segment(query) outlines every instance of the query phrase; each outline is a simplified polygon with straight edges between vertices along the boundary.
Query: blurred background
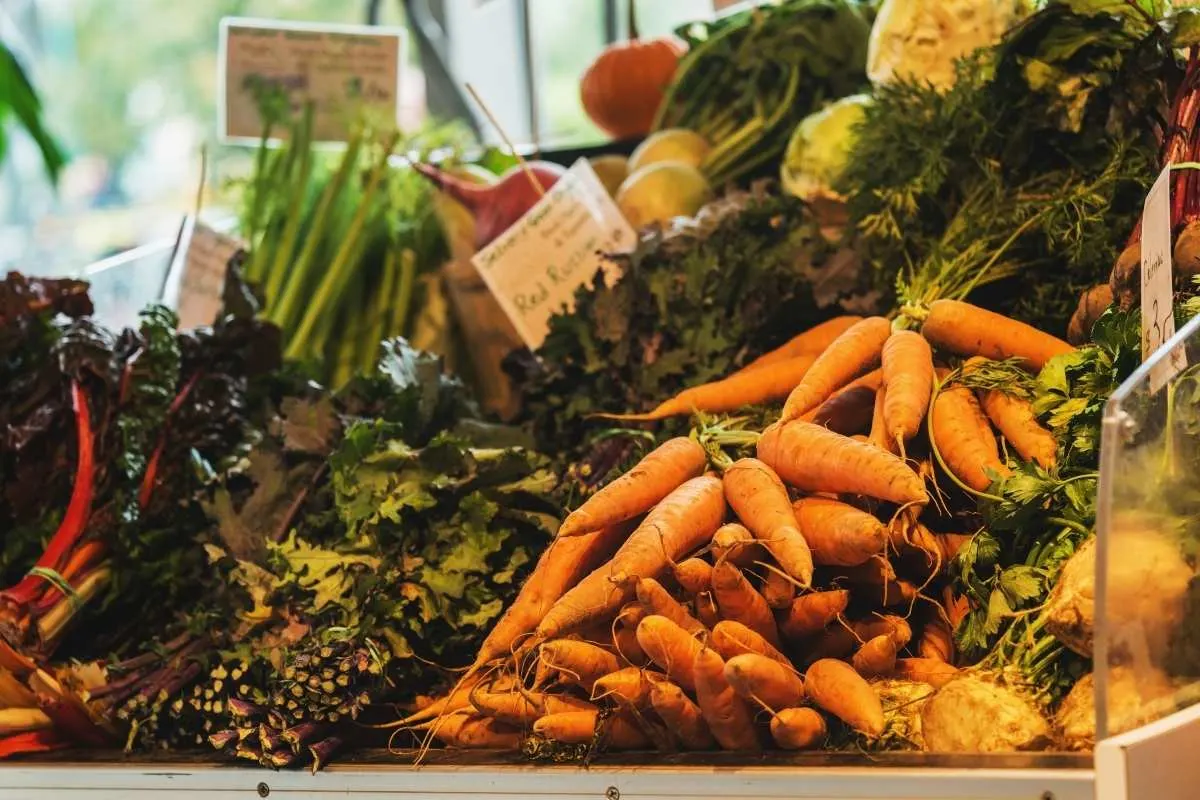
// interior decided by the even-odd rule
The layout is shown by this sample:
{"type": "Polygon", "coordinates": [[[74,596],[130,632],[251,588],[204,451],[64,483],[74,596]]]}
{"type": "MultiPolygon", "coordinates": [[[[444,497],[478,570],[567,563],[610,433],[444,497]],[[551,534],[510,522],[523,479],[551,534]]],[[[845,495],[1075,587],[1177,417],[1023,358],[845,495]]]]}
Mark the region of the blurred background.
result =
{"type": "MultiPolygon", "coordinates": [[[[218,22],[226,16],[401,26],[409,30],[407,66],[401,85],[401,126],[412,130],[429,117],[462,119],[477,129],[485,143],[499,139],[461,89],[465,81],[473,83],[516,143],[549,149],[593,145],[604,139],[587,118],[578,99],[579,76],[606,43],[626,37],[627,0],[146,0],[0,0],[0,39],[19,57],[42,96],[48,125],[71,156],[56,194],[49,186],[33,143],[14,135],[10,156],[0,168],[0,269],[18,269],[31,274],[81,274],[90,263],[138,247],[154,248],[175,238],[182,216],[192,208],[200,178],[200,147],[209,144],[208,182],[214,189],[247,170],[252,148],[216,145],[218,22]]],[[[636,8],[641,35],[654,36],[712,12],[712,0],[641,0],[636,8]]],[[[160,266],[141,273],[135,269],[116,270],[111,278],[125,284],[160,280],[160,266]]],[[[104,286],[138,304],[158,286],[104,286]]]]}

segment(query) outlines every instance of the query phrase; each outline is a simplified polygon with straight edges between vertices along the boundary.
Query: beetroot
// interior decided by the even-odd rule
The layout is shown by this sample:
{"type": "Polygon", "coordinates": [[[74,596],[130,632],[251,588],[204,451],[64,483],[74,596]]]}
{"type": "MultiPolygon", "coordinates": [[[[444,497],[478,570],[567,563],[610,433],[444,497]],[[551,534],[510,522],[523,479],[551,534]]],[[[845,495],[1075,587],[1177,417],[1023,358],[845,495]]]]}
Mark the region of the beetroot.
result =
{"type": "Polygon", "coordinates": [[[543,192],[550,189],[566,171],[562,166],[548,162],[534,161],[527,164],[542,189],[540,193],[521,164],[510,168],[494,185],[480,185],[467,182],[430,165],[415,163],[412,167],[428,178],[439,188],[470,211],[475,221],[475,245],[479,250],[493,241],[519,219],[540,200],[543,192]]]}

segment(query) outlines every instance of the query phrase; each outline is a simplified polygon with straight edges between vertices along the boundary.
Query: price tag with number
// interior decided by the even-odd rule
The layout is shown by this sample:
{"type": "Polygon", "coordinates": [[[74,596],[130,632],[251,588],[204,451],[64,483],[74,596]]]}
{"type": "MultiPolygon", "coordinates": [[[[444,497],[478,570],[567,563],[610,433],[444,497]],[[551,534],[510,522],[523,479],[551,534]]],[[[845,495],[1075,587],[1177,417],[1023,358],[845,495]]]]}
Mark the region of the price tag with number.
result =
{"type": "MultiPolygon", "coordinates": [[[[1173,273],[1171,227],[1170,178],[1171,170],[1169,165],[1158,176],[1144,203],[1141,230],[1141,300],[1142,322],[1142,356],[1145,361],[1175,335],[1173,299],[1173,273]]],[[[1151,391],[1155,392],[1187,365],[1185,352],[1182,346],[1178,346],[1152,367],[1149,382],[1151,391]]]]}

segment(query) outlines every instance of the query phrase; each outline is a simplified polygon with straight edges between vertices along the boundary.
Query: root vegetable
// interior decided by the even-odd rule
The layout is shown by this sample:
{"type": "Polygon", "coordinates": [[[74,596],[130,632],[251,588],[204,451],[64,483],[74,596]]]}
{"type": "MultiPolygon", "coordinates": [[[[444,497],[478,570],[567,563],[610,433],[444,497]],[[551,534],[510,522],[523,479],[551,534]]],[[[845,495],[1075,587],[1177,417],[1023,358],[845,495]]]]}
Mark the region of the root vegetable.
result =
{"type": "Polygon", "coordinates": [[[696,597],[694,604],[697,618],[710,630],[720,621],[720,613],[715,600],[713,592],[710,590],[702,593],[696,597]]]}
{"type": "Polygon", "coordinates": [[[827,734],[824,718],[817,712],[809,708],[786,708],[778,711],[771,719],[770,730],[772,737],[778,746],[786,750],[802,750],[817,747],[823,742],[827,734]]]}
{"type": "Polygon", "coordinates": [[[1140,296],[1141,250],[1140,241],[1135,241],[1126,247],[1119,256],[1110,273],[1109,285],[1114,301],[1122,309],[1127,310],[1136,304],[1140,296]]]}
{"type": "MultiPolygon", "coordinates": [[[[744,526],[738,523],[725,523],[713,535],[711,551],[714,562],[727,561],[739,567],[748,567],[765,556],[761,546],[752,533],[744,526]]],[[[711,586],[711,572],[709,578],[711,586]]]]}
{"type": "Polygon", "coordinates": [[[479,692],[472,695],[472,703],[481,715],[515,725],[527,725],[544,715],[577,711],[595,710],[595,706],[587,701],[577,699],[570,696],[545,693],[522,693],[514,690],[506,692],[479,692]]]}
{"type": "Polygon", "coordinates": [[[885,615],[873,615],[853,623],[852,628],[856,636],[863,641],[869,640],[879,636],[888,636],[894,641],[898,649],[902,649],[907,646],[912,639],[912,629],[907,620],[899,616],[887,614],[885,615]]]}
{"type": "Polygon", "coordinates": [[[932,302],[920,332],[930,343],[943,350],[967,357],[980,355],[995,360],[1020,358],[1024,367],[1035,372],[1041,369],[1052,357],[1073,351],[1073,347],[1065,341],[1016,320],[961,301],[943,299],[932,302]]]}
{"type": "MultiPolygon", "coordinates": [[[[588,744],[594,740],[599,719],[598,711],[576,711],[544,716],[536,721],[533,726],[534,733],[547,739],[566,744],[588,744]]],[[[602,741],[605,746],[614,749],[638,749],[650,745],[650,739],[624,715],[616,714],[604,721],[602,731],[602,741]]]]}
{"type": "Polygon", "coordinates": [[[895,639],[889,634],[883,634],[874,637],[865,642],[853,656],[851,663],[855,671],[860,675],[867,678],[883,676],[891,673],[895,665],[897,654],[897,647],[895,639]]]}
{"type": "Polygon", "coordinates": [[[937,614],[925,624],[918,645],[918,652],[921,657],[939,661],[949,664],[955,663],[955,648],[953,632],[948,622],[937,614]]]}
{"type": "Polygon", "coordinates": [[[845,722],[856,730],[873,737],[881,735],[884,729],[884,716],[879,698],[873,689],[850,665],[836,659],[821,659],[809,666],[805,674],[806,691],[814,704],[845,722]]]}
{"type": "Polygon", "coordinates": [[[682,689],[670,682],[659,682],[652,687],[650,697],[652,707],[686,751],[710,750],[716,744],[698,705],[685,695],[682,689]]]}
{"type": "Polygon", "coordinates": [[[783,345],[755,359],[745,366],[740,372],[788,360],[805,354],[817,355],[822,352],[843,333],[862,319],[860,316],[847,315],[833,318],[817,325],[792,338],[783,345]]]}
{"type": "Polygon", "coordinates": [[[877,389],[866,385],[854,385],[836,393],[818,407],[812,415],[811,421],[828,429],[846,436],[862,433],[869,430],[876,400],[877,389]]]}
{"type": "Polygon", "coordinates": [[[723,519],[725,507],[721,481],[715,477],[703,476],[688,481],[676,489],[654,508],[621,546],[608,564],[596,569],[560,598],[541,620],[535,632],[540,640],[559,637],[566,632],[612,614],[631,598],[633,590],[627,581],[613,581],[619,577],[656,577],[681,558],[710,540],[723,519]]]}
{"type": "Polygon", "coordinates": [[[840,501],[819,497],[798,499],[792,506],[795,517],[812,551],[814,561],[820,565],[854,566],[864,563],[884,551],[887,539],[885,526],[872,515],[840,501]]]}
{"type": "MultiPolygon", "coordinates": [[[[645,667],[650,663],[648,657],[637,640],[635,627],[620,627],[614,633],[614,646],[623,661],[635,667],[645,667]]],[[[593,694],[596,688],[593,683],[593,694]]]]}
{"type": "Polygon", "coordinates": [[[603,648],[588,642],[558,639],[546,642],[541,646],[539,654],[541,664],[556,671],[561,682],[578,686],[590,694],[597,679],[620,669],[620,662],[616,656],[603,648]]]}
{"type": "Polygon", "coordinates": [[[845,590],[833,590],[811,593],[798,597],[793,601],[786,614],[782,615],[778,621],[780,631],[788,640],[797,641],[821,632],[844,612],[849,602],[850,593],[845,590]]]}
{"type": "Polygon", "coordinates": [[[723,659],[728,660],[742,654],[756,654],[770,658],[785,666],[791,667],[791,661],[759,634],[741,623],[733,620],[723,620],[714,626],[710,640],[711,645],[723,659]]]}
{"type": "Polygon", "coordinates": [[[898,447],[892,437],[888,435],[886,418],[884,411],[886,404],[886,388],[881,387],[876,393],[875,397],[869,434],[866,438],[866,442],[879,449],[894,454],[898,454],[898,447]]]}
{"type": "Polygon", "coordinates": [[[677,601],[673,598],[659,582],[651,578],[643,578],[638,582],[637,589],[638,600],[653,613],[665,617],[692,636],[706,630],[705,626],[694,617],[677,601]]]}
{"type": "Polygon", "coordinates": [[[1000,459],[998,447],[990,425],[973,393],[963,385],[942,389],[933,404],[931,435],[946,467],[963,483],[977,491],[986,491],[995,479],[1007,477],[1012,473],[1000,459]]]}
{"type": "Polygon", "coordinates": [[[687,416],[696,412],[719,413],[730,412],[748,406],[774,403],[785,397],[804,377],[814,363],[813,355],[801,355],[763,368],[740,371],[724,379],[686,389],[648,412],[639,414],[598,414],[599,418],[622,421],[656,421],[675,416],[687,416]]]}
{"type": "Polygon", "coordinates": [[[760,745],[753,721],[753,715],[749,706],[732,688],[725,677],[725,663],[713,649],[703,648],[696,660],[694,681],[696,686],[697,703],[710,730],[722,749],[738,751],[759,751],[760,745]]]}
{"type": "Polygon", "coordinates": [[[744,458],[731,465],[724,473],[723,482],[726,501],[758,541],[764,545],[785,572],[803,585],[808,586],[812,581],[813,562],[809,547],[799,528],[785,486],[774,470],[758,459],[744,458]]]}
{"type": "Polygon", "coordinates": [[[1029,401],[1005,393],[999,390],[989,390],[981,394],[981,405],[987,416],[1023,459],[1036,463],[1044,469],[1051,470],[1055,466],[1057,453],[1057,441],[1052,433],[1038,423],[1029,401]]]}
{"type": "Polygon", "coordinates": [[[435,720],[429,727],[434,737],[443,742],[446,746],[465,749],[485,749],[514,750],[520,746],[521,734],[516,729],[497,720],[469,714],[457,713],[435,720]]]}
{"type": "Polygon", "coordinates": [[[693,557],[685,560],[674,566],[673,573],[676,581],[684,592],[693,598],[703,592],[708,591],[711,587],[711,574],[712,568],[710,564],[702,559],[693,557]]]}
{"type": "Polygon", "coordinates": [[[609,697],[619,702],[635,708],[643,707],[648,701],[651,688],[654,683],[666,679],[663,674],[635,667],[626,667],[608,675],[603,676],[595,681],[591,697],[595,702],[609,697]]]}
{"type": "Polygon", "coordinates": [[[703,447],[688,437],[677,437],[667,441],[646,456],[630,470],[598,491],[565,519],[558,532],[559,537],[577,536],[632,519],[647,512],[687,480],[702,474],[708,460],[703,447]]]}
{"type": "Polygon", "coordinates": [[[885,395],[883,413],[887,436],[901,446],[916,435],[924,419],[931,399],[934,374],[932,351],[927,340],[916,332],[903,330],[892,333],[883,347],[881,356],[885,395]]]}
{"type": "Polygon", "coordinates": [[[1050,744],[1050,730],[1048,724],[1031,701],[1014,690],[974,676],[962,676],[946,683],[926,702],[922,712],[922,728],[928,751],[944,753],[984,753],[1041,750],[1050,744]]]}
{"type": "Polygon", "coordinates": [[[652,615],[645,618],[637,627],[637,638],[640,646],[654,664],[661,668],[670,680],[690,691],[694,690],[694,665],[696,657],[701,648],[699,641],[678,625],[666,617],[657,615],[652,615]]]}
{"type": "Polygon", "coordinates": [[[836,390],[855,378],[877,367],[880,362],[882,348],[891,331],[891,323],[883,317],[869,317],[856,323],[845,331],[825,349],[788,397],[782,415],[783,421],[792,420],[815,408],[836,390]]]}
{"type": "Polygon", "coordinates": [[[925,658],[898,658],[893,673],[898,677],[906,680],[927,683],[935,688],[939,688],[955,678],[960,674],[958,670],[950,664],[937,660],[925,658]]]}
{"type": "Polygon", "coordinates": [[[756,701],[772,710],[798,705],[804,699],[804,684],[796,670],[765,656],[754,654],[742,654],[729,659],[725,664],[725,677],[729,684],[743,699],[756,701]]]}
{"type": "Polygon", "coordinates": [[[713,591],[719,611],[723,619],[738,621],[759,634],[777,648],[780,642],[774,618],[765,600],[753,587],[737,567],[727,562],[720,562],[713,569],[713,591]]]}
{"type": "Polygon", "coordinates": [[[837,434],[819,426],[803,422],[769,425],[757,444],[757,456],[775,471],[784,482],[803,491],[858,494],[903,505],[908,504],[920,505],[929,501],[923,481],[898,457],[871,446],[837,434]]]}
{"type": "Polygon", "coordinates": [[[789,608],[796,594],[796,587],[794,582],[787,576],[775,569],[765,569],[765,574],[760,592],[770,608],[777,610],[789,608]]]}
{"type": "Polygon", "coordinates": [[[1113,302],[1113,292],[1110,284],[1104,283],[1093,287],[1087,290],[1081,295],[1079,303],[1069,323],[1068,330],[1068,341],[1077,346],[1081,345],[1089,340],[1092,328],[1099,317],[1113,302]]]}

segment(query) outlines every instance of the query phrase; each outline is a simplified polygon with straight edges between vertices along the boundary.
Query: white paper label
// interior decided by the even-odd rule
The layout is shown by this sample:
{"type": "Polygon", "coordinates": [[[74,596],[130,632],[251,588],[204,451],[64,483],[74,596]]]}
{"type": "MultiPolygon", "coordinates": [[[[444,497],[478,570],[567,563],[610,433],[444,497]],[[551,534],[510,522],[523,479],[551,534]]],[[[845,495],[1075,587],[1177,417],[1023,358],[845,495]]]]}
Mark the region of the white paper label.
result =
{"type": "Polygon", "coordinates": [[[222,306],[224,284],[230,261],[243,246],[240,242],[201,223],[196,222],[188,243],[180,284],[177,307],[180,330],[213,324],[222,306]]]}
{"type": "Polygon", "coordinates": [[[600,268],[609,286],[619,274],[618,266],[602,256],[607,252],[629,252],[636,244],[636,234],[608,194],[586,159],[579,159],[531,209],[487,247],[472,257],[472,262],[525,343],[535,351],[546,338],[550,316],[573,307],[575,292],[582,286],[589,285],[600,268]]]}
{"type": "MultiPolygon", "coordinates": [[[[1169,165],[1159,174],[1144,203],[1141,228],[1141,300],[1142,322],[1142,359],[1146,360],[1174,335],[1172,241],[1171,237],[1170,170],[1169,165]]],[[[1186,366],[1186,357],[1182,347],[1177,347],[1152,367],[1148,382],[1151,392],[1155,392],[1186,366]]]]}
{"type": "MultiPolygon", "coordinates": [[[[307,100],[314,104],[313,139],[319,142],[344,142],[363,112],[394,122],[398,119],[399,90],[406,38],[404,29],[349,25],[325,25],[233,18],[225,18],[220,27],[219,131],[226,141],[258,141],[263,132],[258,95],[262,90],[281,90],[293,114],[298,116],[307,100]]],[[[271,135],[286,136],[281,125],[271,135]]]]}

